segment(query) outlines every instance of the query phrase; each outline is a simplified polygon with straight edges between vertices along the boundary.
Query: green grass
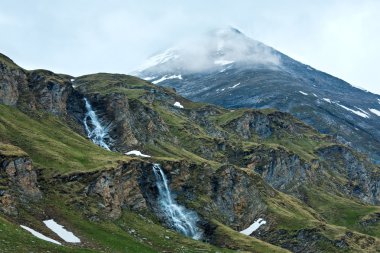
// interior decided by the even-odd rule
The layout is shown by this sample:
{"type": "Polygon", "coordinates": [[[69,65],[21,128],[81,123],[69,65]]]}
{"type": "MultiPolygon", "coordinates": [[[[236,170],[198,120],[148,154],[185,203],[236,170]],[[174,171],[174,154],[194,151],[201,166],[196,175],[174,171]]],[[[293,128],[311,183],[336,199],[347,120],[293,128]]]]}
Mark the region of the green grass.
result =
{"type": "Polygon", "coordinates": [[[79,89],[84,90],[88,93],[96,93],[107,94],[115,92],[115,90],[122,91],[128,91],[131,89],[141,90],[138,92],[147,91],[151,89],[156,89],[157,87],[150,83],[139,78],[133,76],[118,74],[113,74],[99,73],[97,74],[87,75],[79,77],[75,80],[75,84],[79,89]]]}
{"type": "Polygon", "coordinates": [[[278,144],[282,146],[287,150],[292,153],[296,154],[305,161],[309,162],[314,159],[317,159],[315,152],[317,149],[325,146],[330,144],[320,140],[316,140],[302,136],[295,138],[291,136],[283,136],[279,138],[275,136],[264,140],[262,142],[268,145],[278,144]]]}
{"type": "Polygon", "coordinates": [[[23,150],[18,147],[9,144],[1,143],[0,141],[0,156],[13,157],[19,157],[28,156],[23,150]]]}
{"type": "Polygon", "coordinates": [[[226,111],[222,114],[221,115],[213,116],[210,118],[217,124],[221,126],[222,126],[226,125],[232,121],[241,117],[248,111],[250,111],[247,109],[238,109],[234,110],[230,110],[226,111]]]}
{"type": "MultiPolygon", "coordinates": [[[[36,218],[47,209],[53,209],[57,218],[63,221],[84,240],[86,249],[72,246],[58,247],[39,240],[30,250],[37,252],[88,252],[92,250],[110,252],[149,252],[164,251],[187,252],[213,251],[226,252],[230,250],[216,248],[208,244],[191,240],[161,226],[156,220],[125,210],[121,218],[115,221],[98,220],[90,221],[86,215],[98,214],[99,207],[84,196],[81,183],[70,182],[60,188],[62,192],[49,185],[49,179],[52,175],[83,171],[91,171],[100,169],[115,168],[120,161],[130,161],[129,157],[102,149],[71,129],[60,119],[45,113],[38,112],[28,115],[12,107],[0,105],[0,155],[15,156],[29,155],[37,167],[44,168],[42,174],[45,200],[33,213],[23,212],[20,219],[48,233],[42,226],[41,221],[36,218]],[[86,203],[91,211],[84,211],[86,203]]],[[[184,159],[191,163],[201,164],[207,163],[213,168],[220,168],[222,159],[229,153],[215,149],[219,140],[211,136],[201,124],[189,117],[190,109],[204,110],[208,105],[195,103],[179,97],[170,90],[158,87],[138,78],[124,75],[100,74],[78,77],[75,82],[79,89],[85,93],[96,93],[103,95],[118,93],[124,94],[130,99],[138,99],[146,94],[156,94],[157,90],[165,95],[163,100],[156,96],[153,105],[145,101],[139,101],[157,112],[169,128],[169,133],[145,145],[144,149],[157,160],[164,162],[184,159]],[[172,99],[178,99],[186,107],[182,110],[169,110],[166,95],[170,95],[172,99]],[[215,155],[213,160],[208,160],[202,151],[208,149],[215,155]],[[169,141],[168,136],[176,137],[175,141],[169,141]]],[[[285,194],[274,191],[273,195],[264,197],[267,207],[267,216],[277,229],[283,229],[290,233],[295,233],[301,229],[326,226],[325,235],[334,239],[344,235],[346,228],[379,237],[380,225],[364,228],[358,223],[374,212],[378,212],[380,208],[363,205],[350,200],[333,196],[319,191],[309,192],[308,201],[309,206],[297,199],[285,194]]],[[[272,116],[278,112],[271,110],[260,111],[240,109],[234,111],[213,107],[220,114],[207,117],[216,129],[226,132],[226,141],[234,148],[233,152],[247,152],[263,147],[263,153],[270,149],[283,149],[290,154],[296,154],[305,161],[309,161],[317,157],[314,153],[317,149],[331,144],[324,137],[289,116],[291,122],[295,128],[302,129],[300,133],[290,134],[279,126],[288,119],[281,118],[273,130],[273,136],[263,140],[254,135],[249,141],[244,141],[227,125],[250,111],[272,116]]],[[[287,251],[256,239],[242,235],[215,220],[219,217],[212,217],[217,227],[216,234],[218,242],[231,248],[257,252],[287,252],[287,251]]],[[[19,241],[14,247],[21,252],[28,250],[22,242],[24,236],[28,243],[36,239],[4,219],[0,219],[0,223],[6,234],[0,233],[0,240],[10,245],[12,236],[19,241]]],[[[210,199],[201,193],[190,205],[201,210],[210,199]]],[[[256,173],[257,178],[253,179],[260,191],[267,192],[264,188],[268,187],[256,173]]],[[[35,73],[50,76],[48,72],[39,70],[35,73]]]]}
{"type": "Polygon", "coordinates": [[[15,108],[3,105],[0,105],[0,141],[4,143],[9,143],[20,148],[29,154],[36,166],[49,169],[57,173],[65,173],[73,171],[84,171],[95,170],[101,168],[114,166],[118,160],[127,160],[128,158],[117,153],[107,151],[99,147],[86,138],[74,132],[63,123],[56,117],[48,114],[40,114],[32,118],[15,108]]]}
{"type": "Polygon", "coordinates": [[[14,223],[10,222],[0,215],[0,252],[4,253],[25,252],[33,252],[37,253],[44,252],[61,252],[74,253],[97,252],[96,250],[82,249],[77,247],[67,246],[60,246],[37,238],[30,233],[14,223]]]}
{"type": "Polygon", "coordinates": [[[13,69],[21,69],[18,65],[14,63],[11,59],[4,55],[0,53],[0,63],[5,64],[8,68],[13,69]]]}
{"type": "Polygon", "coordinates": [[[26,236],[37,243],[31,249],[37,252],[71,252],[140,252],[144,253],[159,252],[231,252],[231,250],[219,248],[204,242],[191,239],[164,227],[157,223],[157,219],[150,219],[148,214],[141,215],[124,209],[122,216],[118,219],[114,221],[101,219],[96,221],[91,221],[79,211],[67,204],[71,201],[69,195],[59,194],[52,190],[46,193],[44,201],[36,209],[28,210],[21,210],[19,219],[30,227],[48,236],[60,240],[50,230],[45,227],[39,218],[35,218],[42,212],[47,213],[59,223],[62,224],[80,238],[82,242],[80,245],[73,245],[67,244],[63,247],[42,241],[26,233],[13,224],[4,222],[0,218],[0,229],[8,233],[5,235],[0,234],[0,240],[8,245],[7,252],[14,252],[20,248],[20,252],[27,252],[28,246],[23,244],[23,237],[26,236]],[[16,245],[12,243],[12,235],[18,242],[16,245]],[[21,232],[18,236],[13,236],[19,232],[21,232]],[[1,227],[8,226],[6,230],[1,227]]]}
{"type": "Polygon", "coordinates": [[[318,191],[315,189],[308,189],[308,201],[309,205],[321,215],[328,222],[335,225],[346,227],[353,230],[366,234],[380,238],[380,222],[379,222],[373,226],[364,227],[359,222],[366,218],[371,214],[376,212],[380,214],[380,207],[367,205],[352,200],[327,193],[323,191],[318,191]]]}
{"type": "Polygon", "coordinates": [[[305,205],[299,200],[289,195],[285,194],[281,192],[277,192],[276,196],[267,199],[268,210],[271,214],[273,219],[276,220],[276,229],[295,230],[314,227],[318,223],[320,218],[318,214],[311,208],[305,205]]]}
{"type": "Polygon", "coordinates": [[[222,224],[215,220],[213,222],[217,227],[215,233],[215,239],[221,244],[233,249],[250,252],[255,252],[259,253],[260,252],[264,253],[268,252],[275,253],[281,253],[290,252],[290,251],[262,241],[250,236],[243,235],[222,224]]]}

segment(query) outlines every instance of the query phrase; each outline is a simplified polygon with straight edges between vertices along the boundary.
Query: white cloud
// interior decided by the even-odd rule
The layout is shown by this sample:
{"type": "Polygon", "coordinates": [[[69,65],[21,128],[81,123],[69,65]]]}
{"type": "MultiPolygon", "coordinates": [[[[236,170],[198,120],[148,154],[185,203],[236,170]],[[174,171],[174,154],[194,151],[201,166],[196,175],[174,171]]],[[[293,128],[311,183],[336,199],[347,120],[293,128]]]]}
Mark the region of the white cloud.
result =
{"type": "Polygon", "coordinates": [[[299,1],[295,0],[279,1],[272,0],[266,1],[199,1],[170,0],[156,1],[123,1],[119,0],[107,1],[95,0],[81,1],[71,0],[56,2],[45,0],[28,1],[14,0],[2,2],[0,10],[0,28],[5,35],[0,41],[1,50],[21,65],[30,68],[45,68],[77,75],[95,72],[127,72],[136,68],[150,55],[167,48],[174,44],[203,33],[209,29],[223,27],[227,25],[236,26],[249,36],[265,43],[311,66],[339,77],[355,85],[380,93],[380,77],[377,73],[378,60],[380,56],[378,48],[380,41],[380,1],[370,0],[356,1],[352,0],[344,1],[335,0],[329,1],[299,1]]]}

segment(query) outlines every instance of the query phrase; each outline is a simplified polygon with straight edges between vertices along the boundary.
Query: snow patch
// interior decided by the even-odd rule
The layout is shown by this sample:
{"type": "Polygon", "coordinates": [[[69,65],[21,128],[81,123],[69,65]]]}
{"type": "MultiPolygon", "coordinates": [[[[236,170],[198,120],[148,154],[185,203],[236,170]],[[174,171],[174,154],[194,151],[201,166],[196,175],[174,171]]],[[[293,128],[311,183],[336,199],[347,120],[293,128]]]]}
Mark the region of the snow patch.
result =
{"type": "Polygon", "coordinates": [[[176,59],[180,56],[175,53],[175,49],[171,48],[168,49],[162,53],[151,57],[137,70],[141,72],[144,70],[166,62],[173,59],[176,59]]]}
{"type": "Polygon", "coordinates": [[[230,69],[231,65],[227,66],[218,72],[222,73],[229,69],[230,69]]]}
{"type": "Polygon", "coordinates": [[[176,107],[183,109],[184,108],[182,104],[181,103],[177,101],[177,103],[176,101],[173,105],[176,107]]]}
{"type": "Polygon", "coordinates": [[[166,75],[161,78],[152,82],[154,84],[156,84],[162,82],[166,80],[173,79],[178,79],[182,80],[182,76],[180,75],[176,75],[168,76],[166,75]]]}
{"type": "Polygon", "coordinates": [[[134,150],[130,151],[124,154],[127,155],[133,155],[143,157],[151,157],[150,155],[146,155],[137,150],[134,150]]]}
{"type": "Polygon", "coordinates": [[[71,232],[65,229],[64,226],[61,225],[57,223],[52,219],[48,220],[43,221],[46,226],[55,233],[61,238],[65,241],[71,243],[79,243],[81,242],[79,238],[77,237],[71,232]]]}
{"type": "Polygon", "coordinates": [[[329,103],[333,103],[332,102],[331,100],[327,98],[323,98],[323,100],[329,103]]]}
{"type": "Polygon", "coordinates": [[[74,82],[76,80],[74,79],[70,79],[71,82],[74,82]]]}
{"type": "Polygon", "coordinates": [[[360,108],[355,106],[355,108],[356,108],[368,116],[370,116],[369,113],[364,110],[360,108]]]}
{"type": "Polygon", "coordinates": [[[261,218],[260,218],[257,220],[247,228],[244,230],[240,231],[240,233],[244,234],[249,236],[250,235],[255,231],[262,225],[266,224],[266,221],[261,218]]]}
{"type": "Polygon", "coordinates": [[[20,225],[21,227],[29,232],[36,237],[43,240],[54,243],[60,245],[61,245],[61,243],[42,234],[26,226],[22,225],[20,225]]]}
{"type": "Polygon", "coordinates": [[[306,96],[309,94],[302,91],[300,91],[298,92],[306,96]]]}
{"type": "Polygon", "coordinates": [[[216,60],[215,59],[214,64],[223,66],[226,65],[234,63],[235,62],[230,60],[218,59],[220,60],[216,60]]]}
{"type": "Polygon", "coordinates": [[[369,118],[368,114],[366,114],[361,111],[354,110],[338,103],[335,103],[339,106],[345,109],[346,110],[351,112],[361,117],[365,118],[369,118]]]}
{"type": "Polygon", "coordinates": [[[150,81],[156,78],[155,76],[150,76],[146,77],[141,78],[147,81],[150,81]]]}
{"type": "Polygon", "coordinates": [[[376,109],[370,108],[369,107],[369,111],[374,114],[380,117],[380,111],[376,109]]]}
{"type": "Polygon", "coordinates": [[[240,85],[240,82],[230,87],[227,87],[231,89],[235,88],[240,85]]]}

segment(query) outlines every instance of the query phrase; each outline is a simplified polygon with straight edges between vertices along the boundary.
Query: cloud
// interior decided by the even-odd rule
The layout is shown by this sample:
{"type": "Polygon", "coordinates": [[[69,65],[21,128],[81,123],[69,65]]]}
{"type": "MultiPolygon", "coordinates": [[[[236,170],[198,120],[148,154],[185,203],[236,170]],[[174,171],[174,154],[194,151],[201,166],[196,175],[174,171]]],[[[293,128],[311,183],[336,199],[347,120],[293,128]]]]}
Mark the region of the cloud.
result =
{"type": "Polygon", "coordinates": [[[180,69],[182,74],[186,71],[195,72],[219,68],[224,65],[232,63],[236,63],[243,67],[245,66],[250,67],[260,65],[272,66],[273,67],[280,65],[280,56],[271,48],[257,41],[250,39],[238,30],[231,27],[213,30],[206,33],[201,36],[199,35],[181,42],[174,47],[152,57],[140,68],[140,71],[152,67],[159,71],[166,72],[167,70],[180,69]]]}
{"type": "MultiPolygon", "coordinates": [[[[275,48],[298,60],[373,91],[380,93],[380,79],[377,68],[380,51],[377,47],[380,43],[380,17],[379,12],[380,2],[375,0],[319,1],[277,0],[260,1],[242,0],[232,1],[222,0],[218,1],[182,0],[143,1],[115,0],[106,1],[96,0],[78,0],[56,1],[41,0],[29,1],[14,0],[2,2],[0,10],[0,27],[4,35],[0,41],[0,47],[3,53],[7,54],[22,66],[33,68],[45,68],[77,75],[101,71],[126,73],[136,68],[150,55],[163,50],[180,41],[187,40],[214,28],[230,25],[239,27],[249,36],[275,48]]],[[[237,55],[244,52],[236,51],[237,55]]]]}

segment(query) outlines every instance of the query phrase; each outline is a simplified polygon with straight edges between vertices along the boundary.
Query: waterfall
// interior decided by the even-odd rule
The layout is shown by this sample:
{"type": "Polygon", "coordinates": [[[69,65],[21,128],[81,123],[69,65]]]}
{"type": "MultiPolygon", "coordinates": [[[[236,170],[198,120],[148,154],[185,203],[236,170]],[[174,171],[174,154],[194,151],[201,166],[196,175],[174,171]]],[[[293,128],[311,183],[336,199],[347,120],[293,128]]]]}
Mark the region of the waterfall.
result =
{"type": "Polygon", "coordinates": [[[102,125],[97,116],[95,112],[92,108],[90,103],[89,102],[86,98],[84,98],[86,110],[87,110],[83,121],[84,125],[88,138],[89,138],[96,144],[102,147],[107,150],[111,150],[105,140],[108,136],[108,129],[102,126],[102,125]]]}
{"type": "Polygon", "coordinates": [[[159,164],[154,164],[153,169],[156,180],[156,187],[157,185],[159,195],[158,200],[159,206],[169,226],[179,232],[194,239],[200,239],[202,234],[200,229],[196,225],[197,221],[199,220],[197,214],[194,212],[186,209],[185,207],[178,205],[172,196],[170,190],[168,186],[168,181],[164,173],[159,164]]]}

